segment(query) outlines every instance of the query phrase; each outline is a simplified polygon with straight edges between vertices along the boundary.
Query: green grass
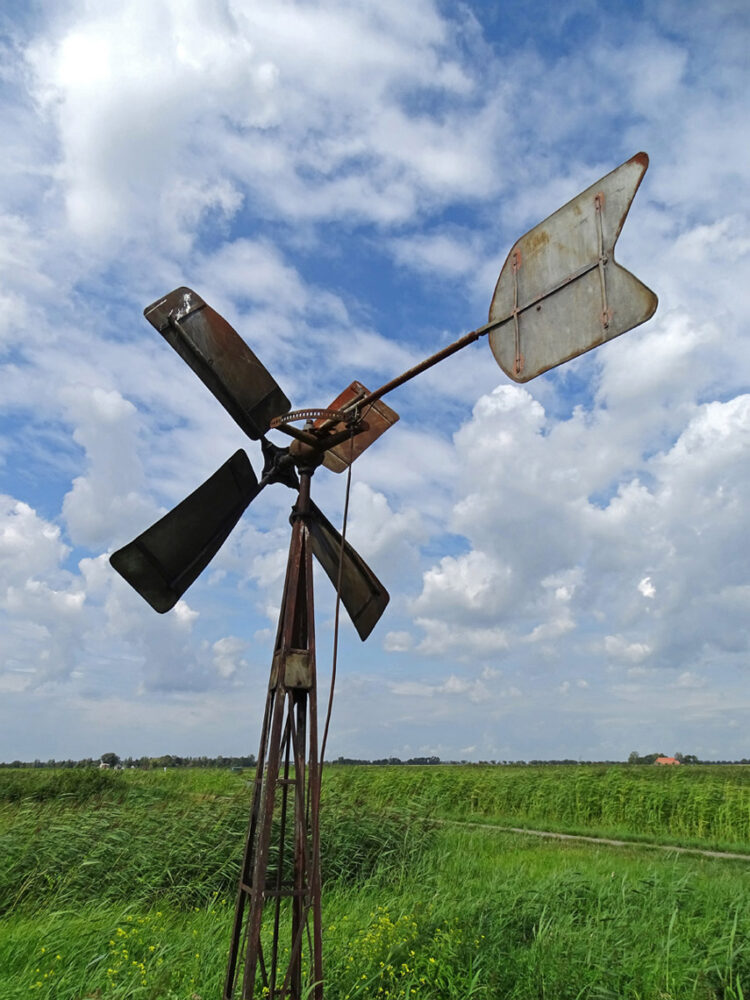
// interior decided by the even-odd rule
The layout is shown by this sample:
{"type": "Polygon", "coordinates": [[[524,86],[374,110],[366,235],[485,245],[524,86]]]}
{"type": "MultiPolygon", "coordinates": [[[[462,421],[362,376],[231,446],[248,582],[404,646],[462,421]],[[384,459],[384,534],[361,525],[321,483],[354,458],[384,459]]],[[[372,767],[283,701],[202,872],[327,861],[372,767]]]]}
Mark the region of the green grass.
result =
{"type": "MultiPolygon", "coordinates": [[[[323,822],[326,1000],[462,1000],[471,996],[493,1000],[684,1000],[743,1000],[750,984],[750,865],[699,858],[549,841],[479,829],[432,826],[429,822],[405,821],[392,810],[394,789],[413,811],[432,795],[431,812],[456,810],[466,788],[486,788],[492,774],[506,775],[506,769],[335,768],[327,772],[323,822]]],[[[0,795],[0,1000],[38,997],[42,1000],[205,1000],[221,996],[239,856],[249,809],[248,773],[177,771],[105,775],[96,787],[86,777],[56,798],[36,773],[26,795],[0,795]]],[[[526,782],[529,769],[512,769],[526,782]]]]}
{"type": "Polygon", "coordinates": [[[528,1000],[535,997],[566,998],[722,998],[741,997],[739,982],[750,982],[750,898],[746,870],[674,859],[654,863],[637,855],[532,842],[520,836],[502,837],[478,831],[441,831],[415,877],[399,884],[392,903],[383,906],[383,892],[369,887],[347,905],[342,899],[329,900],[327,912],[333,907],[358,929],[336,939],[340,923],[328,935],[329,951],[337,958],[328,971],[346,987],[333,996],[377,996],[381,985],[387,997],[462,997],[470,995],[528,1000]],[[359,979],[344,975],[348,968],[357,969],[359,979]]]}
{"type": "Polygon", "coordinates": [[[654,841],[663,843],[750,852],[750,766],[670,767],[625,766],[463,767],[442,766],[410,767],[337,767],[329,772],[327,790],[333,799],[348,806],[376,810],[401,810],[431,817],[464,820],[488,820],[508,825],[654,841]]]}

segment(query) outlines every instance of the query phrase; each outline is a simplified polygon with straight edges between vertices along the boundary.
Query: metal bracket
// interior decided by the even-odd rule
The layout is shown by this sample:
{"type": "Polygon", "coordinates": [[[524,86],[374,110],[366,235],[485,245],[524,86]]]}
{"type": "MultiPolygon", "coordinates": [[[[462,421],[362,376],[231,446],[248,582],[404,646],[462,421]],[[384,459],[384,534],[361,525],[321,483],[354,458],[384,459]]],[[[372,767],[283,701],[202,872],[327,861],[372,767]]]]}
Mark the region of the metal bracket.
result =
{"type": "Polygon", "coordinates": [[[604,333],[608,328],[613,315],[608,307],[605,273],[605,268],[608,261],[608,255],[604,252],[603,243],[603,229],[602,216],[605,198],[604,193],[598,192],[594,199],[598,246],[598,259],[597,263],[602,297],[602,309],[601,320],[604,333]]]}
{"type": "Polygon", "coordinates": [[[308,421],[310,420],[327,419],[336,422],[347,420],[349,414],[342,411],[316,408],[309,408],[289,412],[281,416],[276,417],[270,421],[271,428],[280,429],[282,425],[295,421],[302,420],[308,421]]]}
{"type": "Polygon", "coordinates": [[[515,357],[514,368],[516,375],[520,375],[523,370],[523,357],[521,353],[520,336],[518,298],[518,272],[521,266],[521,254],[520,249],[516,248],[512,253],[513,295],[514,297],[512,315],[514,323],[515,351],[515,357]]]}
{"type": "Polygon", "coordinates": [[[289,650],[284,657],[278,651],[273,658],[269,687],[274,690],[281,682],[286,689],[301,689],[308,690],[312,688],[312,673],[309,650],[289,650]]]}

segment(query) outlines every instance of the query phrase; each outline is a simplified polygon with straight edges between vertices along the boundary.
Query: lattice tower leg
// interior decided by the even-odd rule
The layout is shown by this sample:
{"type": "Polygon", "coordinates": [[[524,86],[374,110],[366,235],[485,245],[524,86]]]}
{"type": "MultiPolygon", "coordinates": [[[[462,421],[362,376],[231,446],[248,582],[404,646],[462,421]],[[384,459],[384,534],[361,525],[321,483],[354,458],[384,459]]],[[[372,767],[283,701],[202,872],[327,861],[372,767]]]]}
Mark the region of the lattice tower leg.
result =
{"type": "Polygon", "coordinates": [[[320,771],[318,755],[312,553],[305,517],[309,496],[309,474],[302,473],[299,499],[292,517],[293,525],[286,579],[261,736],[249,824],[238,890],[223,1000],[235,1000],[237,986],[241,983],[240,1000],[250,1000],[265,987],[270,1000],[299,1000],[312,984],[312,1000],[322,1000],[322,936],[320,895],[319,793],[320,771]]]}

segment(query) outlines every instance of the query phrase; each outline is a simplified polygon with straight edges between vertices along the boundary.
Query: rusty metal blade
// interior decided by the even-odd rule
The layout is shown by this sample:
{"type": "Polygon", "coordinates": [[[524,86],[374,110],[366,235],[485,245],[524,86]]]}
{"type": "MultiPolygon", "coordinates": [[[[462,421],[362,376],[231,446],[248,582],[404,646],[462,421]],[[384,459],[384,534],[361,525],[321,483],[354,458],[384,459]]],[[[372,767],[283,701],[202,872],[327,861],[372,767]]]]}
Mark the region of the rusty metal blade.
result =
{"type": "MultiPolygon", "coordinates": [[[[399,420],[399,415],[382,401],[377,401],[365,407],[361,415],[367,426],[366,430],[326,451],[323,464],[326,468],[337,473],[341,473],[393,424],[399,420]]],[[[368,391],[360,381],[353,381],[330,405],[327,409],[332,411],[345,410],[354,400],[363,398],[368,395],[368,391]]],[[[342,421],[330,427],[329,432],[332,436],[346,428],[346,423],[342,421]]],[[[321,418],[314,423],[316,427],[331,422],[321,418]]]]}
{"type": "Polygon", "coordinates": [[[209,306],[191,289],[182,286],[146,308],[144,315],[194,371],[250,438],[257,440],[265,434],[273,418],[289,411],[290,403],[274,379],[252,351],[224,318],[209,306]]]}
{"type": "Polygon", "coordinates": [[[649,163],[646,153],[639,153],[597,182],[520,238],[511,250],[499,277],[489,311],[489,322],[498,324],[490,333],[490,346],[499,365],[515,382],[524,382],[612,339],[650,319],[659,303],[655,294],[614,259],[614,247],[634,197],[649,163]]]}
{"type": "MultiPolygon", "coordinates": [[[[389,595],[373,572],[353,548],[345,541],[341,590],[341,599],[360,637],[364,641],[369,635],[382,615],[389,601],[389,595]]],[[[308,524],[314,554],[335,587],[338,583],[341,546],[341,536],[315,504],[311,502],[308,524]]]]}
{"type": "Polygon", "coordinates": [[[163,613],[171,609],[208,564],[225,540],[248,505],[261,489],[246,453],[240,449],[206,481],[171,511],[131,542],[111,555],[111,565],[157,612],[163,613]]]}

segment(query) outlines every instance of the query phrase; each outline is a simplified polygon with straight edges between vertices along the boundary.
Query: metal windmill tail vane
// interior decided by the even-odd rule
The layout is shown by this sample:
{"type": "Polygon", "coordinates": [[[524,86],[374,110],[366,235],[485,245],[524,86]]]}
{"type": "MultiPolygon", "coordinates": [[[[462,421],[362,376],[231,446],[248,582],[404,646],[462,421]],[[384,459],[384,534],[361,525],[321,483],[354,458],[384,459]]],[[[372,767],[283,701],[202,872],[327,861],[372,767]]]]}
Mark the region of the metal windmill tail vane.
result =
{"type": "Polygon", "coordinates": [[[180,287],[145,309],[145,316],[190,367],[252,440],[260,440],[265,464],[258,478],[244,450],[239,450],[189,496],[147,530],[110,556],[112,565],[157,612],[168,612],[208,565],[251,502],[268,484],[281,483],[295,491],[289,556],[263,720],[250,817],[238,888],[223,998],[249,1000],[259,986],[269,998],[323,1000],[323,980],[319,819],[320,795],[312,558],[316,557],[336,589],[362,641],[367,638],[383,614],[390,597],[378,578],[311,500],[311,478],[319,465],[341,473],[399,418],[381,397],[487,334],[498,365],[515,382],[525,382],[649,320],[657,307],[656,295],[614,260],[614,246],[649,161],[641,152],[597,182],[520,238],[511,250],[499,276],[487,322],[374,391],[354,381],[325,409],[296,411],[270,373],[229,324],[192,290],[180,287]],[[293,439],[284,449],[266,436],[273,428],[293,439]]]}
{"type": "Polygon", "coordinates": [[[511,250],[499,277],[489,311],[490,345],[499,366],[516,382],[526,382],[542,373],[616,337],[651,318],[658,304],[656,295],[614,259],[614,247],[638,187],[648,167],[648,155],[639,153],[597,182],[520,238],[511,250]]]}

